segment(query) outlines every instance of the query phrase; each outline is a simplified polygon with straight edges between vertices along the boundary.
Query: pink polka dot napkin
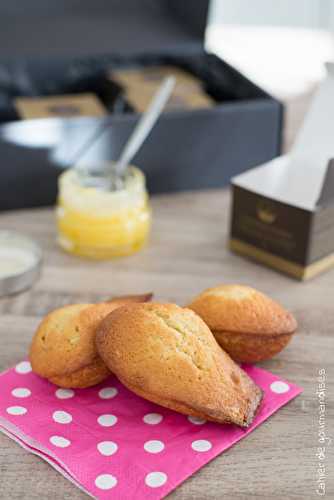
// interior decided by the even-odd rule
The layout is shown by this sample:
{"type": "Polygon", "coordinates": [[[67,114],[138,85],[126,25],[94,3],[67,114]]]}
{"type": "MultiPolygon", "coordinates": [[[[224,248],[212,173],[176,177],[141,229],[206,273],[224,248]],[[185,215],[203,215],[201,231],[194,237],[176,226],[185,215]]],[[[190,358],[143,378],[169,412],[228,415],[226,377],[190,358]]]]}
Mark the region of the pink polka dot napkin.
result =
{"type": "Polygon", "coordinates": [[[244,437],[281,407],[301,392],[300,388],[256,367],[245,367],[246,372],[264,390],[264,398],[259,412],[251,427],[245,430],[232,425],[219,425],[173,412],[146,401],[130,392],[114,377],[91,389],[71,390],[61,389],[33,374],[29,362],[23,361],[14,368],[0,375],[0,429],[29,451],[38,455],[47,461],[62,474],[91,496],[100,499],[145,500],[162,498],[205,464],[244,437]]]}

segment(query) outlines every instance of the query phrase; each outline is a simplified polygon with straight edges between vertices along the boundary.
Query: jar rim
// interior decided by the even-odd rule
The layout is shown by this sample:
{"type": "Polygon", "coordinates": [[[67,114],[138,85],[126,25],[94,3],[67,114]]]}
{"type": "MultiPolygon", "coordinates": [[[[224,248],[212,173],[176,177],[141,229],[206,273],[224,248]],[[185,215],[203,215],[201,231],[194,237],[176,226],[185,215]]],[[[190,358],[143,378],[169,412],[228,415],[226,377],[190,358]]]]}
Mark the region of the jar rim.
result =
{"type": "Polygon", "coordinates": [[[74,172],[72,180],[77,181],[82,187],[99,189],[112,192],[125,190],[129,189],[129,183],[135,179],[133,178],[143,173],[138,168],[133,165],[128,166],[123,176],[117,175],[113,172],[113,165],[116,165],[116,162],[108,161],[110,162],[102,162],[94,165],[90,164],[79,164],[71,169],[74,172]],[[110,189],[112,185],[114,189],[110,189]]]}
{"type": "Polygon", "coordinates": [[[90,186],[85,186],[80,183],[76,169],[70,169],[59,176],[59,203],[75,209],[79,211],[87,212],[92,210],[97,213],[103,213],[111,211],[115,212],[127,208],[135,207],[142,204],[146,197],[145,176],[141,170],[136,167],[130,166],[124,181],[124,188],[117,190],[108,190],[90,186]]]}

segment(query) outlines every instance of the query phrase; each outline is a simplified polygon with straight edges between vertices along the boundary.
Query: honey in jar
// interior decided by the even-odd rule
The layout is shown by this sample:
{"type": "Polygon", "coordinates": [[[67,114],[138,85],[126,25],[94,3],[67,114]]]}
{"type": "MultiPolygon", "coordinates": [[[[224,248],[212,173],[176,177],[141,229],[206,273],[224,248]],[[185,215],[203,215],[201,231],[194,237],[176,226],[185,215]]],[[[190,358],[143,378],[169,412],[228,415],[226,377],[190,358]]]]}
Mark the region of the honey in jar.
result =
{"type": "Polygon", "coordinates": [[[109,189],[105,178],[98,178],[88,174],[83,175],[80,169],[73,168],[64,172],[59,178],[58,204],[56,213],[58,230],[58,240],[61,247],[68,252],[80,256],[96,259],[106,259],[130,255],[138,251],[147,241],[151,223],[151,214],[145,180],[145,176],[141,170],[133,166],[128,168],[120,187],[116,189],[109,189]]]}

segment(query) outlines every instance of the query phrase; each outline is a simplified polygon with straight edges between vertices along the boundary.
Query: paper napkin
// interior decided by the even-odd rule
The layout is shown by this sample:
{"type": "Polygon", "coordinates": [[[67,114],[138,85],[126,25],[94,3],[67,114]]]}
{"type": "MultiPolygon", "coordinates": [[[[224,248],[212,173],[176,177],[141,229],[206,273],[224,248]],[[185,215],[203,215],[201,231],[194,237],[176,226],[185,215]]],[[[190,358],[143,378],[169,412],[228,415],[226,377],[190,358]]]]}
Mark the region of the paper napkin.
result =
{"type": "MultiPolygon", "coordinates": [[[[29,362],[23,361],[14,368],[0,375],[0,429],[26,449],[47,461],[58,471],[91,496],[100,499],[145,500],[162,498],[205,464],[251,432],[272,414],[301,392],[300,388],[264,370],[254,367],[243,367],[249,376],[264,390],[264,397],[260,410],[252,425],[247,430],[231,425],[221,425],[182,415],[151,403],[131,393],[113,376],[103,383],[92,388],[76,390],[61,389],[33,374],[29,362]]],[[[276,425],[273,418],[271,425],[276,425]]]]}

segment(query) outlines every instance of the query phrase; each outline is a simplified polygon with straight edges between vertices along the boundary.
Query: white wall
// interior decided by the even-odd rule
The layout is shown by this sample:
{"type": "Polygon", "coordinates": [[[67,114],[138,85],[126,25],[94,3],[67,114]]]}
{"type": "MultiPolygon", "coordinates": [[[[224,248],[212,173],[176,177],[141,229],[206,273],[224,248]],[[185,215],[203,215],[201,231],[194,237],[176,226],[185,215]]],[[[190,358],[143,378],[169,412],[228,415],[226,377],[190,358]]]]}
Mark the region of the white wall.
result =
{"type": "Polygon", "coordinates": [[[216,23],[259,26],[263,25],[272,26],[291,26],[315,28],[334,28],[334,0],[211,0],[210,22],[216,23]]]}

